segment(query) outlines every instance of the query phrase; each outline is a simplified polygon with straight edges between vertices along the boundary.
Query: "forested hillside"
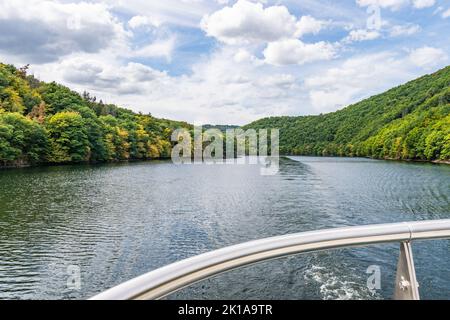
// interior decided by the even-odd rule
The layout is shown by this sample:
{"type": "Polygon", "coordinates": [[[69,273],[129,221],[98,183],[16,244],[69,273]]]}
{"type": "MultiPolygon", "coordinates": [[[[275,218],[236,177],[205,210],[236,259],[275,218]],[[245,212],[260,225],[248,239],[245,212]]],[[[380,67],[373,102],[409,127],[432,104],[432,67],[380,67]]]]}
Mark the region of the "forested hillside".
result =
{"type": "MultiPolygon", "coordinates": [[[[172,145],[170,138],[173,130],[182,127],[193,129],[188,123],[154,118],[150,115],[137,114],[129,110],[99,101],[87,93],[79,94],[62,85],[42,82],[27,73],[27,67],[18,69],[13,66],[0,63],[0,166],[9,166],[48,163],[102,162],[145,159],[165,158],[170,156],[172,145]]],[[[425,76],[336,112],[317,116],[289,117],[276,117],[259,120],[244,127],[258,129],[280,128],[280,150],[281,154],[337,156],[363,156],[385,159],[436,160],[450,161],[450,66],[431,75],[425,76]]]]}
{"type": "Polygon", "coordinates": [[[9,166],[46,163],[102,162],[126,160],[164,158],[170,156],[172,146],[170,140],[173,129],[181,127],[192,128],[187,123],[158,119],[148,115],[137,114],[111,104],[106,104],[85,93],[81,95],[59,84],[42,82],[27,73],[27,67],[16,69],[13,65],[0,64],[0,166],[9,166]]]}
{"type": "Polygon", "coordinates": [[[336,112],[317,116],[291,117],[276,117],[263,119],[248,125],[244,128],[280,128],[280,150],[281,154],[304,155],[337,156],[360,156],[384,159],[425,160],[438,160],[446,161],[450,160],[450,66],[431,75],[427,75],[379,95],[375,96],[336,112]]]}

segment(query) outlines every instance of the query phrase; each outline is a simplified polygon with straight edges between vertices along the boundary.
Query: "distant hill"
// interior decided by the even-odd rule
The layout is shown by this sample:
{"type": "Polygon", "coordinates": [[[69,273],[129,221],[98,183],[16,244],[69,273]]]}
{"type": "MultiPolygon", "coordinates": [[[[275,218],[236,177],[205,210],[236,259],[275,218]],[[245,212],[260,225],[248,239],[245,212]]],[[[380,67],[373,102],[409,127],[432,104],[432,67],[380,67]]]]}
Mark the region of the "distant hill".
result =
{"type": "Polygon", "coordinates": [[[236,125],[216,125],[206,124],[202,126],[202,129],[206,130],[211,129],[217,129],[223,132],[227,132],[225,131],[231,129],[236,129],[240,127],[236,125]]]}
{"type": "Polygon", "coordinates": [[[450,66],[437,72],[420,78],[335,112],[316,116],[284,117],[274,117],[262,119],[245,126],[244,128],[280,128],[280,153],[291,155],[352,156],[372,157],[382,159],[391,159],[441,161],[450,161],[450,66]]]}

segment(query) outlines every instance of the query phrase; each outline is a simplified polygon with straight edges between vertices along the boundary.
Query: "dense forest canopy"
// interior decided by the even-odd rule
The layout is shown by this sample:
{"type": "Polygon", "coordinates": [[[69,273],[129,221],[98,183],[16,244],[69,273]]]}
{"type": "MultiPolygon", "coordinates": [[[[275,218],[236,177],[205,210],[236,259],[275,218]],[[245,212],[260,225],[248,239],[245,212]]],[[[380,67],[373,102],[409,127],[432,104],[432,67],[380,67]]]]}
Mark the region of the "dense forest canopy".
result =
{"type": "Polygon", "coordinates": [[[395,88],[333,113],[315,116],[287,117],[277,117],[267,118],[248,124],[245,128],[261,129],[266,128],[280,128],[280,154],[331,156],[351,156],[370,157],[383,159],[424,160],[439,160],[446,161],[450,160],[450,66],[431,75],[427,75],[401,86],[395,88]]]}
{"type": "Polygon", "coordinates": [[[79,94],[57,83],[43,83],[27,73],[27,67],[18,69],[13,66],[0,63],[0,166],[46,163],[100,162],[125,160],[165,158],[170,157],[172,145],[170,140],[173,129],[182,128],[193,129],[186,123],[154,118],[150,115],[136,114],[129,110],[99,101],[87,93],[79,94]]]}
{"type": "MultiPolygon", "coordinates": [[[[20,68],[0,63],[0,166],[7,166],[48,163],[104,162],[127,160],[165,158],[170,157],[172,146],[171,137],[173,130],[180,128],[193,129],[189,123],[154,118],[150,115],[138,114],[112,104],[106,104],[87,93],[79,94],[62,85],[42,82],[27,73],[27,67],[20,68]]],[[[450,161],[450,66],[431,75],[425,76],[336,112],[317,116],[287,117],[275,117],[263,119],[247,125],[243,129],[280,129],[280,154],[332,156],[360,156],[384,159],[437,160],[450,161]]],[[[218,128],[223,131],[236,126],[218,126],[206,125],[203,129],[218,128]]]]}

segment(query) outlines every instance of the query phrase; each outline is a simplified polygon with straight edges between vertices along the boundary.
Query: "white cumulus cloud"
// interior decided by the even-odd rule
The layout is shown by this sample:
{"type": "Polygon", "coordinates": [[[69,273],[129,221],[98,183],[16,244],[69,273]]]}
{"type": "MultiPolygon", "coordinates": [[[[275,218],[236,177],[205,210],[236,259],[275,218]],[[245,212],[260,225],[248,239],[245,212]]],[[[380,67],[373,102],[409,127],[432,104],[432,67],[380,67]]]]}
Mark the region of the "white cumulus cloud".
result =
{"type": "Polygon", "coordinates": [[[303,35],[310,34],[318,34],[325,26],[329,24],[327,21],[319,20],[311,16],[307,15],[306,16],[302,16],[299,20],[296,25],[297,31],[296,29],[295,36],[298,37],[302,37],[303,35]]]}
{"type": "Polygon", "coordinates": [[[427,46],[413,50],[410,54],[409,57],[412,63],[419,67],[425,67],[423,68],[432,67],[443,64],[441,63],[448,59],[447,54],[441,49],[427,46]]]}
{"type": "Polygon", "coordinates": [[[266,8],[260,3],[254,3],[244,0],[240,0],[231,7],[226,7],[222,9],[204,17],[201,23],[202,28],[208,35],[216,38],[225,43],[260,42],[265,42],[274,41],[284,37],[291,37],[295,32],[296,18],[290,14],[287,8],[283,6],[275,6],[266,8]]]}
{"type": "Polygon", "coordinates": [[[169,62],[170,62],[174,51],[176,46],[176,36],[171,36],[165,39],[155,40],[155,41],[136,50],[130,51],[127,56],[130,57],[156,58],[159,57],[165,58],[169,62]]]}
{"type": "Polygon", "coordinates": [[[335,56],[336,52],[333,45],[323,41],[311,44],[305,43],[297,39],[286,39],[275,42],[271,42],[263,52],[266,62],[275,65],[282,65],[303,64],[323,60],[330,60],[335,56]]]}
{"type": "Polygon", "coordinates": [[[238,0],[234,5],[225,7],[209,15],[207,15],[202,19],[201,26],[207,35],[215,38],[227,44],[257,43],[272,42],[287,38],[299,37],[305,34],[312,33],[317,34],[326,24],[326,22],[318,20],[310,16],[305,16],[298,19],[290,13],[287,7],[283,6],[270,6],[265,8],[262,3],[257,3],[244,0],[238,0]]]}
{"type": "Polygon", "coordinates": [[[137,15],[138,16],[133,16],[128,22],[129,27],[133,29],[137,29],[143,27],[159,27],[162,23],[160,19],[156,17],[137,15]]]}
{"type": "Polygon", "coordinates": [[[0,1],[0,28],[2,36],[0,36],[0,50],[14,56],[19,57],[31,63],[40,63],[53,61],[76,52],[96,53],[112,45],[117,46],[125,45],[127,36],[123,28],[123,24],[112,15],[105,4],[84,2],[72,3],[44,0],[17,0],[13,1],[0,1]]]}
{"type": "Polygon", "coordinates": [[[405,61],[389,51],[380,53],[358,56],[347,59],[339,65],[317,73],[306,78],[305,82],[305,86],[309,93],[309,99],[316,112],[325,112],[334,111],[376,93],[382,92],[395,85],[403,82],[407,79],[411,79],[414,75],[409,71],[410,67],[405,61]]]}

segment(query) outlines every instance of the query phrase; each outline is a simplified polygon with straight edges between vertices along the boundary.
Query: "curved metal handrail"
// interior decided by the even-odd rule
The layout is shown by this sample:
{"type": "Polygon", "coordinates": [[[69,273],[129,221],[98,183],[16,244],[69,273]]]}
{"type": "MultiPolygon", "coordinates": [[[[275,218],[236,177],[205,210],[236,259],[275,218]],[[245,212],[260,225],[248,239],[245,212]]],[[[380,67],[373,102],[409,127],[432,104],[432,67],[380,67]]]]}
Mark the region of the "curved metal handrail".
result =
{"type": "Polygon", "coordinates": [[[442,220],[398,223],[347,227],[308,232],[262,239],[228,247],[189,258],[166,266],[133,279],[106,291],[92,298],[96,300],[159,299],[197,282],[221,273],[244,266],[281,257],[293,255],[301,253],[346,247],[363,246],[382,243],[401,242],[408,242],[412,240],[435,239],[450,239],[450,219],[442,220]]]}

